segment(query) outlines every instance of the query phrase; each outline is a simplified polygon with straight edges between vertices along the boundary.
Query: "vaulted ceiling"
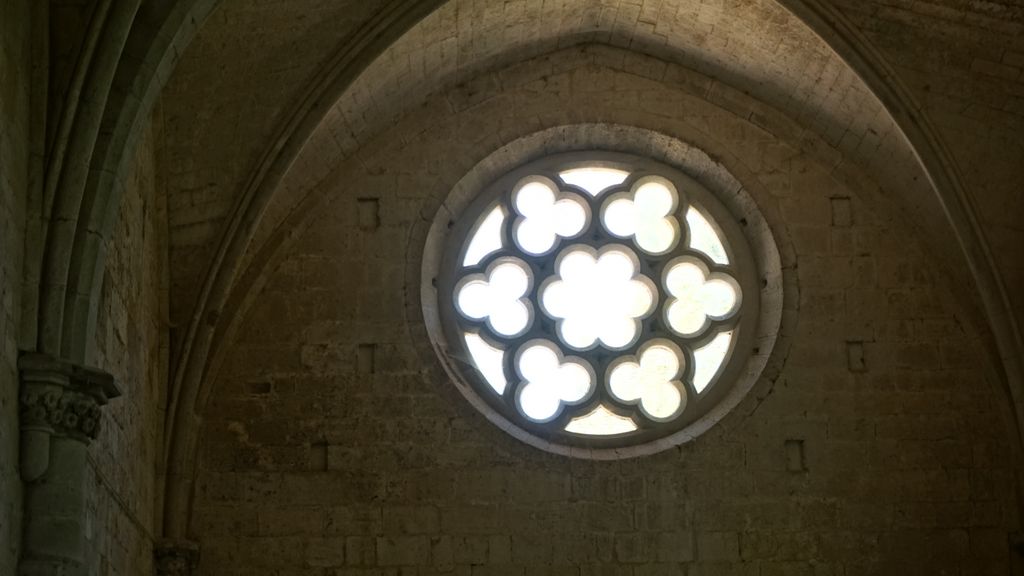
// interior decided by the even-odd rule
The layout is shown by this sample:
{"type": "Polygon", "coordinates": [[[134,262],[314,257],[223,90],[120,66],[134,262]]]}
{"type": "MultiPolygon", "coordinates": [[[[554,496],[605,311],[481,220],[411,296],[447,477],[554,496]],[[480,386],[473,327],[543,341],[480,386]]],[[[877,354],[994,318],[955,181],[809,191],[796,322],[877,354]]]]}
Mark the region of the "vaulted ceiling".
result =
{"type": "MultiPolygon", "coordinates": [[[[831,160],[837,172],[849,162],[874,175],[873,192],[896,201],[933,251],[945,255],[948,276],[970,315],[986,326],[1012,386],[1019,376],[1020,322],[1024,320],[1024,199],[1019,182],[1024,170],[1024,41],[1024,7],[1007,3],[895,2],[768,0],[475,0],[427,1],[307,0],[275,1],[225,0],[217,4],[180,55],[160,95],[154,118],[160,178],[168,200],[170,235],[170,313],[177,361],[173,367],[179,416],[171,419],[167,451],[189,453],[196,433],[181,431],[194,416],[215,336],[228,333],[232,314],[268,261],[264,248],[294,224],[288,217],[304,199],[328,182],[336,166],[372,155],[373,141],[402,118],[431,115],[431,105],[455,109],[482,104],[479,95],[500,92],[505,83],[543,82],[560,63],[543,57],[577,45],[613,47],[598,57],[620,59],[619,68],[671,62],[700,73],[707,81],[683,86],[691,79],[667,77],[669,67],[640,74],[656,77],[773,131],[786,131],[831,160]],[[780,124],[744,99],[749,98],[788,117],[791,123],[780,124]],[[439,102],[431,97],[451,88],[459,96],[439,102]],[[630,52],[651,56],[630,61],[630,52]]],[[[702,126],[729,146],[744,146],[744,134],[730,134],[725,126],[702,126]]],[[[189,456],[168,456],[171,468],[186,476],[189,456]]],[[[601,92],[584,78],[557,89],[601,92]]],[[[765,154],[765,163],[786,164],[787,158],[765,154]]]]}

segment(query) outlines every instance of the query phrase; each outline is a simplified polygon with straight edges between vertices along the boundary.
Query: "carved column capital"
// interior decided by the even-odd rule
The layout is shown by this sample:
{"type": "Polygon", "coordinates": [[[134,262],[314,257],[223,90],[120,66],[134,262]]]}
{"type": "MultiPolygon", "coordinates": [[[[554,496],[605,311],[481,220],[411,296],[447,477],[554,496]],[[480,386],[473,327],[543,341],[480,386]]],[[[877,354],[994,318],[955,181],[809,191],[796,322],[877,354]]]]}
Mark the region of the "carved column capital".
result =
{"type": "Polygon", "coordinates": [[[20,356],[18,365],[21,376],[21,387],[19,396],[21,429],[69,436],[88,442],[97,436],[100,423],[100,408],[120,393],[111,375],[96,369],[78,366],[43,354],[31,353],[20,356]]]}
{"type": "Polygon", "coordinates": [[[19,358],[18,365],[20,374],[19,411],[21,435],[22,475],[26,481],[36,480],[44,474],[49,465],[50,439],[55,436],[70,438],[87,444],[97,437],[101,419],[100,409],[111,399],[121,395],[112,375],[96,369],[80,366],[41,353],[26,353],[19,358]]]}
{"type": "Polygon", "coordinates": [[[88,470],[88,445],[98,434],[102,406],[120,393],[111,375],[96,369],[84,367],[40,353],[25,353],[18,360],[19,375],[20,469],[25,484],[23,533],[19,567],[20,576],[36,576],[44,574],[89,574],[89,522],[85,489],[88,470]]]}
{"type": "Polygon", "coordinates": [[[154,557],[156,572],[156,576],[191,576],[197,569],[199,557],[199,545],[195,542],[180,540],[165,540],[157,543],[154,547],[154,557]]]}

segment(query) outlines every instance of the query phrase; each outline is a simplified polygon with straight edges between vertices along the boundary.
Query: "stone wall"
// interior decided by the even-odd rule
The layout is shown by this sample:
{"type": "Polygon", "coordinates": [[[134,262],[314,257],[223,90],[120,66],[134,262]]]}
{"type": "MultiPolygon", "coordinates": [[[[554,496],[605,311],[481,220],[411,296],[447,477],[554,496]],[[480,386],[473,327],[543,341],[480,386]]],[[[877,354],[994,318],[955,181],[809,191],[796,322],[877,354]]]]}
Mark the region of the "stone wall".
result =
{"type": "Polygon", "coordinates": [[[1024,326],[1024,298],[1018,297],[1024,287],[1024,223],[1024,194],[1020,193],[1020,178],[1024,160],[1024,83],[1024,4],[1010,0],[962,3],[954,0],[896,0],[882,3],[842,0],[836,3],[892,65],[941,134],[961,170],[999,273],[1006,285],[1019,325],[1024,326]]]}
{"type": "Polygon", "coordinates": [[[28,25],[31,1],[17,0],[0,4],[0,574],[15,574],[21,529],[21,485],[18,469],[17,359],[20,312],[26,193],[29,187],[29,140],[30,37],[28,25]]]}
{"type": "MultiPolygon", "coordinates": [[[[342,1],[314,0],[310,2],[271,3],[224,1],[204,24],[184,54],[205,54],[202,67],[182,66],[179,60],[163,94],[167,124],[166,164],[160,176],[180,186],[169,189],[170,284],[175,297],[170,303],[170,317],[185,330],[213,249],[233,208],[238,186],[248,178],[262,151],[261,145],[273,136],[280,123],[292,114],[296,90],[309,85],[315,71],[336,44],[354,33],[384,3],[379,0],[342,1]],[[235,74],[250,67],[271,74],[235,74]],[[316,55],[304,58],[307,50],[316,55]]],[[[177,345],[184,334],[175,334],[177,345]]]]}
{"type": "Polygon", "coordinates": [[[152,545],[154,536],[155,468],[163,421],[161,409],[165,388],[161,357],[163,327],[161,316],[163,243],[161,221],[166,217],[157,197],[157,189],[154,179],[154,136],[148,132],[138,147],[134,164],[126,180],[119,219],[113,236],[105,246],[107,253],[96,337],[97,358],[89,360],[115,376],[124,394],[105,408],[102,431],[90,450],[91,471],[88,477],[89,511],[93,526],[92,567],[95,574],[132,576],[152,574],[152,545]]]}
{"type": "Polygon", "coordinates": [[[1009,536],[1019,528],[1012,435],[990,359],[944,289],[941,257],[919,248],[910,221],[877,189],[877,184],[814,137],[777,117],[775,134],[687,92],[702,85],[694,73],[664,63],[590,55],[583,49],[514,67],[476,92],[437,95],[336,169],[307,211],[317,218],[285,223],[304,231],[291,245],[246,317],[223,363],[204,413],[200,476],[191,532],[202,544],[201,574],[347,575],[352,574],[624,574],[1006,574],[1009,536]],[[660,131],[704,149],[738,178],[759,204],[788,254],[800,296],[784,334],[792,343],[780,376],[760,382],[736,410],[696,441],[650,457],[616,463],[566,459],[520,444],[474,412],[423,350],[416,309],[408,310],[409,292],[419,290],[413,231],[473,164],[505,143],[547,127],[580,122],[618,122],[660,131]],[[363,226],[356,220],[358,198],[378,199],[380,226],[363,226]],[[373,363],[357,362],[359,347],[373,346],[373,363]]]}
{"type": "MultiPolygon", "coordinates": [[[[889,120],[863,105],[873,99],[848,68],[825,59],[806,59],[807,51],[831,53],[774,1],[718,2],[679,2],[667,0],[600,0],[569,2],[526,0],[498,2],[451,1],[398,41],[409,50],[388,50],[384,81],[368,91],[350,90],[345,100],[352,114],[337,144],[345,150],[366,134],[367,123],[399,104],[406,94],[423,94],[418,78],[440,78],[453,69],[461,73],[493,57],[532,55],[585,39],[651,51],[710,70],[727,82],[742,83],[753,93],[770,94],[827,131],[831,142],[870,155],[890,136],[877,128],[889,120]],[[796,82],[779,82],[786,75],[796,82]]],[[[372,3],[357,2],[358,8],[321,0],[295,0],[286,6],[225,2],[182,57],[168,88],[168,113],[175,119],[169,154],[175,158],[170,174],[173,280],[182,303],[172,302],[172,318],[185,324],[236,194],[245,184],[275,125],[266,121],[298,103],[310,63],[322,61],[328,38],[341,39],[352,22],[338,13],[358,14],[372,3]],[[196,141],[208,150],[202,159],[191,153],[196,141]],[[259,98],[238,98],[238,94],[260,94],[259,98]]],[[[1024,293],[1024,260],[1020,253],[1024,201],[1017,190],[1024,153],[1020,137],[1024,80],[1021,56],[1024,52],[1024,12],[1019,1],[907,0],[836,0],[828,3],[843,13],[892,66],[933,123],[963,172],[966,187],[1020,323],[1024,321],[1024,303],[1014,295],[1024,293]]],[[[898,165],[892,176],[906,178],[899,190],[944,226],[942,210],[919,170],[902,169],[904,162],[890,162],[891,149],[880,155],[879,170],[898,165]]],[[[953,237],[939,225],[934,233],[937,245],[953,237]]]]}

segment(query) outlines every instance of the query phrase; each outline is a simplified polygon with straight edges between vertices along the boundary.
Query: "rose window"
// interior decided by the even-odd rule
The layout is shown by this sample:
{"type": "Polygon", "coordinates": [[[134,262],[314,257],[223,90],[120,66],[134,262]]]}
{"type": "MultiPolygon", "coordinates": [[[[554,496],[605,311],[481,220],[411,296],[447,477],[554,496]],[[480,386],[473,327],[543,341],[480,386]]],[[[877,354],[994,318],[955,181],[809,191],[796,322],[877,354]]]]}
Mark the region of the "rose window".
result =
{"type": "Polygon", "coordinates": [[[449,248],[436,285],[448,347],[447,353],[470,386],[472,394],[530,437],[561,446],[621,448],[683,433],[716,407],[737,377],[750,344],[758,287],[739,221],[712,194],[682,173],[656,163],[622,156],[576,154],[529,165],[509,174],[479,196],[458,222],[451,222],[449,248]]]}

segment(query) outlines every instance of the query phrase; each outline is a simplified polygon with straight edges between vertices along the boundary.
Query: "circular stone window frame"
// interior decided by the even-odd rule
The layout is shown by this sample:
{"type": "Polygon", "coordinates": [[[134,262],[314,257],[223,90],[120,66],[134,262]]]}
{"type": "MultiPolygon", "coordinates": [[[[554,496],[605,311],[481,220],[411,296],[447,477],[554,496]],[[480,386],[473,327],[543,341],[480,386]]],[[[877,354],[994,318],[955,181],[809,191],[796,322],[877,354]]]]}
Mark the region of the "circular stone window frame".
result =
{"type": "MultiPolygon", "coordinates": [[[[422,282],[417,305],[433,350],[451,381],[466,399],[491,422],[515,438],[540,449],[561,455],[599,460],[630,458],[659,452],[694,439],[722,419],[743,399],[764,371],[780,333],[783,307],[783,276],[778,249],[767,222],[752,198],[731,174],[703,152],[677,140],[644,129],[607,125],[617,137],[606,146],[576,146],[562,139],[561,150],[548,144],[553,135],[583,127],[568,126],[550,129],[517,140],[479,162],[450,191],[437,210],[427,232],[420,267],[422,282]],[[465,341],[449,315],[456,313],[454,304],[441,304],[439,294],[452,298],[452,279],[462,267],[462,251],[470,229],[501,194],[506,193],[523,177],[540,174],[558,181],[557,173],[569,168],[570,163],[619,167],[632,172],[625,183],[594,198],[584,193],[580,195],[592,202],[590,212],[595,219],[610,196],[651,173],[669,177],[685,197],[700,210],[724,240],[745,304],[734,318],[748,325],[735,333],[726,363],[714,380],[732,385],[710,387],[697,397],[702,410],[675,422],[672,431],[659,426],[650,434],[636,434],[624,443],[622,437],[581,436],[530,421],[516,411],[513,404],[501,402],[479,374],[465,347],[465,341]],[[630,140],[644,144],[623,149],[619,143],[630,140]],[[687,171],[716,187],[714,193],[687,171]]],[[[610,352],[608,363],[660,336],[645,334],[624,351],[610,352]]],[[[605,125],[585,125],[584,138],[600,145],[605,138],[592,138],[606,130],[605,125]]],[[[574,241],[564,239],[545,258],[552,258],[574,241]]],[[[631,240],[618,238],[617,242],[630,246],[643,259],[644,255],[631,240]]],[[[681,238],[679,247],[669,252],[672,260],[687,243],[681,238]]],[[[565,352],[586,357],[593,352],[578,352],[565,346],[565,352]]],[[[705,331],[700,338],[709,339],[718,332],[705,331]]],[[[535,326],[522,337],[536,337],[535,326]]],[[[670,336],[672,342],[688,341],[674,334],[670,336]]],[[[657,307],[660,314],[664,301],[662,291],[657,307]]],[[[677,206],[677,215],[686,220],[681,206],[677,206]]],[[[595,384],[607,386],[601,378],[595,384]]]]}

